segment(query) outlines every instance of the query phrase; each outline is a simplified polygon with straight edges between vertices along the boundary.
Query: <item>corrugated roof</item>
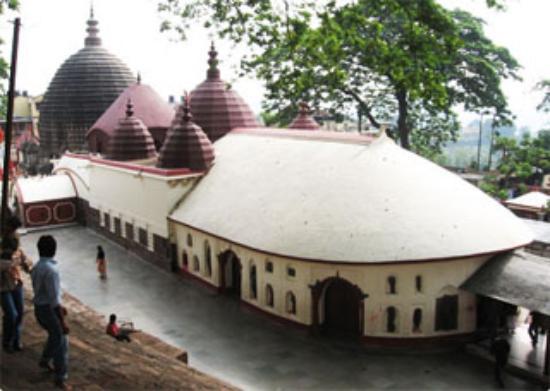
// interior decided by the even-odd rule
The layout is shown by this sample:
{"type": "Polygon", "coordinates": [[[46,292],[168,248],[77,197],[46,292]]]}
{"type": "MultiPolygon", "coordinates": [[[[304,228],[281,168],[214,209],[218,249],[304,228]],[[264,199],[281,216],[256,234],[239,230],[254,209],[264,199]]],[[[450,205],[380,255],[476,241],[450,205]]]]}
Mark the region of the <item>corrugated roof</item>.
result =
{"type": "Polygon", "coordinates": [[[62,174],[59,175],[43,176],[24,178],[18,178],[16,183],[19,194],[25,204],[46,201],[76,197],[77,193],[71,180],[68,175],[62,174]]]}
{"type": "Polygon", "coordinates": [[[490,260],[462,284],[461,288],[476,294],[490,297],[548,315],[550,315],[550,259],[541,257],[522,251],[509,252],[494,257],[490,260]]]}
{"type": "Polygon", "coordinates": [[[364,136],[346,136],[331,132],[260,129],[233,131],[215,143],[216,163],[171,216],[176,221],[237,243],[266,252],[304,259],[344,262],[392,262],[452,258],[496,252],[524,245],[532,240],[532,235],[526,226],[508,210],[475,187],[439,166],[399,147],[384,135],[374,141],[364,136]]]}

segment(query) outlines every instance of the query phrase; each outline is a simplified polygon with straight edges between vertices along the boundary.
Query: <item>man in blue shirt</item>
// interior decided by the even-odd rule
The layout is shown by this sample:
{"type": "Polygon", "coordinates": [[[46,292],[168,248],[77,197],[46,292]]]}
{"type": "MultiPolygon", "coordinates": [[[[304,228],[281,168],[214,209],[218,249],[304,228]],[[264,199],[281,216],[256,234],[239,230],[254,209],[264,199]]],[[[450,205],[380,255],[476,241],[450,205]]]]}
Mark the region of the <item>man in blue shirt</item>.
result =
{"type": "Polygon", "coordinates": [[[68,337],[69,329],[65,322],[66,311],[61,302],[61,293],[59,273],[57,263],[53,258],[56,251],[56,240],[50,235],[44,235],[39,238],[37,245],[40,259],[32,270],[31,275],[34,293],[34,299],[35,315],[38,322],[47,332],[48,336],[39,365],[44,368],[51,368],[50,360],[53,360],[53,369],[55,373],[55,386],[62,388],[67,388],[65,381],[67,377],[68,353],[68,337]]]}

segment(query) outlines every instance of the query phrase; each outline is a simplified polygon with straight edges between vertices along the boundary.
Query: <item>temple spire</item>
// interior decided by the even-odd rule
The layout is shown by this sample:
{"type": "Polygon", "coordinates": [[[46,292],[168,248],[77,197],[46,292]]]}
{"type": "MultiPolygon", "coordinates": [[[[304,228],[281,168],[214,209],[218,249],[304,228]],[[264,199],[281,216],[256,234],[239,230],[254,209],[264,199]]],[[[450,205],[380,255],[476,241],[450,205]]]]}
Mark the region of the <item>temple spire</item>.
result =
{"type": "Polygon", "coordinates": [[[208,62],[209,66],[207,73],[207,79],[211,80],[214,79],[220,79],[220,72],[217,66],[219,62],[217,58],[218,53],[215,48],[214,42],[212,40],[211,47],[209,53],[209,58],[208,62]]]}
{"type": "Polygon", "coordinates": [[[98,27],[98,22],[94,16],[94,11],[93,4],[91,4],[90,9],[90,16],[87,22],[88,27],[87,27],[86,31],[88,34],[85,40],[85,47],[92,46],[101,46],[101,40],[98,35],[99,31],[98,27]]]}
{"type": "Polygon", "coordinates": [[[126,118],[128,118],[132,117],[134,113],[133,109],[133,105],[130,98],[128,98],[126,108],[126,118]]]}
{"type": "Polygon", "coordinates": [[[190,97],[187,91],[186,90],[184,94],[183,111],[183,117],[182,117],[185,122],[190,122],[192,119],[192,115],[190,111],[190,97]]]}

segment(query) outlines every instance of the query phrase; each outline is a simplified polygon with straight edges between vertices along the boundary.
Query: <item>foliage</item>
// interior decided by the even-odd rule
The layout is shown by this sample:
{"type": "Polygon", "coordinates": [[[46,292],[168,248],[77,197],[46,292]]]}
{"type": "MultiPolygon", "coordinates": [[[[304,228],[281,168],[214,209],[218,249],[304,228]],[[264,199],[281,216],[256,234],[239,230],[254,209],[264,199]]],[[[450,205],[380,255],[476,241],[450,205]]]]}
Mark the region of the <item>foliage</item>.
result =
{"type": "MultiPolygon", "coordinates": [[[[2,51],[0,49],[0,118],[5,118],[7,106],[7,98],[5,89],[3,81],[8,78],[8,72],[9,66],[7,62],[3,57],[2,51]]],[[[4,15],[3,14],[6,8],[9,9],[14,10],[18,9],[19,5],[19,0],[0,0],[0,15],[4,15]]],[[[4,42],[0,36],[0,47],[4,42]]]]}
{"type": "MultiPolygon", "coordinates": [[[[253,53],[241,61],[243,72],[254,74],[265,83],[267,92],[263,103],[265,112],[282,113],[280,118],[269,118],[274,122],[285,123],[299,101],[308,101],[313,108],[364,116],[376,128],[383,122],[393,122],[401,145],[423,153],[438,151],[445,142],[456,137],[457,122],[454,107],[461,104],[468,110],[479,111],[490,110],[498,124],[510,123],[511,116],[499,84],[502,78],[515,77],[519,65],[506,49],[495,45],[484,34],[482,21],[463,11],[448,11],[433,0],[360,0],[346,3],[303,1],[298,2],[261,0],[195,0],[191,1],[161,0],[159,11],[176,17],[163,23],[162,29],[174,29],[185,39],[185,29],[202,19],[205,27],[214,29],[218,35],[247,45],[253,53]]],[[[487,0],[487,6],[502,7],[502,2],[487,0]]]]}
{"type": "Polygon", "coordinates": [[[543,80],[538,83],[537,84],[535,88],[542,91],[544,95],[542,101],[537,106],[537,110],[542,111],[546,113],[550,113],[550,79],[546,79],[548,80],[543,80]]]}
{"type": "Polygon", "coordinates": [[[526,185],[540,185],[543,176],[550,173],[550,148],[547,147],[548,139],[548,134],[540,134],[534,139],[528,134],[524,134],[520,142],[510,138],[502,137],[497,138],[494,147],[495,151],[501,154],[501,158],[497,168],[499,176],[488,176],[484,178],[485,186],[481,188],[492,194],[507,195],[501,191],[514,187],[518,187],[521,193],[527,190],[526,185]]]}

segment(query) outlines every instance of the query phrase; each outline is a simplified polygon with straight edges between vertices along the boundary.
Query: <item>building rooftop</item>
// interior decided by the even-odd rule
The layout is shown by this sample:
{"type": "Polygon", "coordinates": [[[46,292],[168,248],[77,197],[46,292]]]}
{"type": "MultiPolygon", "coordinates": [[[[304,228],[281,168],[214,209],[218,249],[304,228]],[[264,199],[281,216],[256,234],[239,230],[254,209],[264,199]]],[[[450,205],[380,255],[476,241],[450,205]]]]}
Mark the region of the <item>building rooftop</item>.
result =
{"type": "Polygon", "coordinates": [[[173,213],[171,219],[214,236],[267,253],[307,260],[358,263],[409,262],[456,258],[493,253],[525,245],[532,241],[532,234],[524,224],[508,210],[475,187],[439,166],[399,147],[384,134],[376,138],[359,135],[277,129],[237,129],[215,143],[216,163],[173,213]]]}

